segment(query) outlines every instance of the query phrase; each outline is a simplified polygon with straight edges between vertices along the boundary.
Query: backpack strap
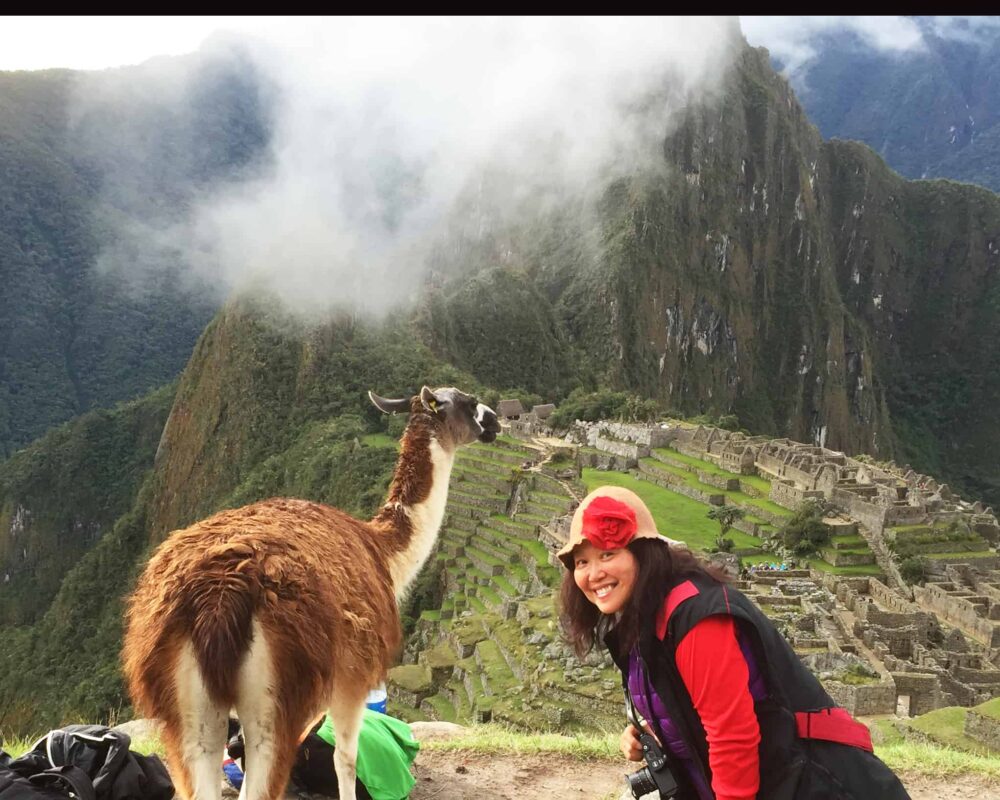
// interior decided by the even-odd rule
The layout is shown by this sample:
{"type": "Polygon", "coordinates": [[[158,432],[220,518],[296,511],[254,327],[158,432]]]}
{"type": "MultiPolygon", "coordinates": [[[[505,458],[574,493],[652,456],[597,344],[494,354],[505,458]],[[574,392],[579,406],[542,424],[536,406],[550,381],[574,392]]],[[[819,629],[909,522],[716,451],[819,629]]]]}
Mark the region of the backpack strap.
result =
{"type": "Polygon", "coordinates": [[[29,777],[29,781],[40,786],[53,786],[67,792],[68,796],[81,800],[96,800],[96,793],[92,782],[87,774],[80,768],[70,765],[64,765],[38,773],[29,777]]]}
{"type": "Polygon", "coordinates": [[[795,713],[798,734],[800,738],[825,740],[860,748],[873,753],[871,734],[867,726],[853,718],[845,708],[835,707],[812,711],[795,713]]]}

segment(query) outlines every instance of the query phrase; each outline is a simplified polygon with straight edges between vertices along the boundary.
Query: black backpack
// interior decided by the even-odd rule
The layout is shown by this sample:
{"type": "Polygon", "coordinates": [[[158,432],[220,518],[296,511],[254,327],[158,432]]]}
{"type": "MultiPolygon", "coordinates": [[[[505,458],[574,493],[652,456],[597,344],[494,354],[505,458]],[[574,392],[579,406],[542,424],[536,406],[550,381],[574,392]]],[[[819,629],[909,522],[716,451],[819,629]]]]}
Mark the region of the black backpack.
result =
{"type": "MultiPolygon", "coordinates": [[[[333,763],[334,747],[316,733],[323,723],[321,719],[298,746],[289,782],[297,789],[339,799],[339,786],[333,763]]],[[[244,745],[237,720],[230,719],[230,738],[227,748],[228,755],[241,763],[244,756],[244,745]]],[[[356,779],[356,795],[359,800],[373,800],[360,779],[356,779]]]]}
{"type": "MultiPolygon", "coordinates": [[[[296,754],[296,758],[292,769],[291,780],[294,785],[309,792],[323,794],[333,798],[339,798],[339,787],[333,761],[335,748],[315,732],[321,726],[317,724],[299,745],[296,754]]],[[[356,781],[356,793],[358,800],[371,800],[371,796],[359,777],[356,781]]]]}
{"type": "Polygon", "coordinates": [[[96,800],[93,784],[85,773],[77,767],[67,766],[43,771],[26,778],[3,765],[12,760],[8,754],[0,750],[0,800],[64,800],[68,797],[80,800],[96,800]]]}
{"type": "Polygon", "coordinates": [[[19,800],[74,797],[80,800],[170,800],[174,795],[173,785],[162,761],[154,755],[146,756],[129,751],[130,738],[127,734],[97,725],[70,725],[52,731],[37,742],[31,751],[16,759],[0,758],[0,800],[19,800]]]}

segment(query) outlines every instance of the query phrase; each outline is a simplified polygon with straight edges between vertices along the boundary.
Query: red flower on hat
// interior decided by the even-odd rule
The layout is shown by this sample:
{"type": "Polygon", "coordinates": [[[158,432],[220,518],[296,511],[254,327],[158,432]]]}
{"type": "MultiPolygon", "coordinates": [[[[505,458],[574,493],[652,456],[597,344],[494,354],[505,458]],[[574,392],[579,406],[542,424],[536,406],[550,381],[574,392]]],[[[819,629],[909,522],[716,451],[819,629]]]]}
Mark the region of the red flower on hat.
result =
{"type": "Polygon", "coordinates": [[[602,550],[622,548],[629,543],[637,532],[636,512],[627,504],[606,496],[599,496],[591,501],[583,511],[582,536],[602,550]]]}

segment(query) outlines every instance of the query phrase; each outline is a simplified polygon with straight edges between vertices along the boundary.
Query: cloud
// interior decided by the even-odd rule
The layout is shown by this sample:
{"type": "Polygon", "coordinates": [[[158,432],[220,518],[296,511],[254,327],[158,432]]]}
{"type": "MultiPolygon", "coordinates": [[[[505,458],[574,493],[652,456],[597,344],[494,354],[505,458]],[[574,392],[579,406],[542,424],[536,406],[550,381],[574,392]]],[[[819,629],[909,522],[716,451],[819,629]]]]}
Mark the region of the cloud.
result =
{"type": "Polygon", "coordinates": [[[773,56],[782,62],[786,74],[793,75],[808,61],[816,55],[820,38],[825,34],[852,32],[865,44],[878,51],[899,53],[916,51],[925,48],[922,30],[916,19],[897,16],[865,16],[857,17],[835,16],[797,17],[767,16],[744,16],[739,19],[742,30],[751,45],[767,47],[773,56]]]}
{"type": "MultiPolygon", "coordinates": [[[[498,202],[510,204],[537,195],[581,191],[598,180],[662,160],[661,142],[686,99],[714,90],[739,44],[738,28],[731,18],[364,18],[281,22],[271,35],[219,35],[208,42],[199,57],[204,60],[232,50],[246,54],[265,84],[270,131],[267,156],[239,174],[202,182],[186,200],[183,217],[151,222],[147,215],[134,237],[159,240],[161,250],[176,246],[197,274],[230,291],[253,285],[271,288],[297,307],[316,309],[343,302],[381,310],[409,297],[421,280],[425,258],[460,199],[489,164],[498,202]]],[[[174,88],[156,90],[173,101],[197,85],[186,71],[174,88]]],[[[124,161],[142,165],[144,156],[140,142],[124,161]]],[[[142,195],[144,179],[130,177],[135,195],[142,195]]],[[[141,81],[133,81],[132,92],[149,99],[141,81]]]]}

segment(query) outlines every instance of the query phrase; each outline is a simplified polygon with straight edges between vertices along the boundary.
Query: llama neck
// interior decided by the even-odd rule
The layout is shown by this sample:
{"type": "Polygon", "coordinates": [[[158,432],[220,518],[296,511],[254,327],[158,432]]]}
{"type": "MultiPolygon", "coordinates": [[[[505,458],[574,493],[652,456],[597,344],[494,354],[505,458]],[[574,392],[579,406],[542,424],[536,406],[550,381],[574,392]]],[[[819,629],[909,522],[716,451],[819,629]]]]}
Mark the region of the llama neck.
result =
{"type": "Polygon", "coordinates": [[[414,417],[404,434],[400,457],[396,466],[387,501],[373,521],[391,537],[389,567],[397,598],[402,598],[410,584],[425,562],[434,546],[444,517],[451,471],[454,461],[454,448],[443,445],[435,435],[429,424],[425,424],[419,417],[414,417]]]}

